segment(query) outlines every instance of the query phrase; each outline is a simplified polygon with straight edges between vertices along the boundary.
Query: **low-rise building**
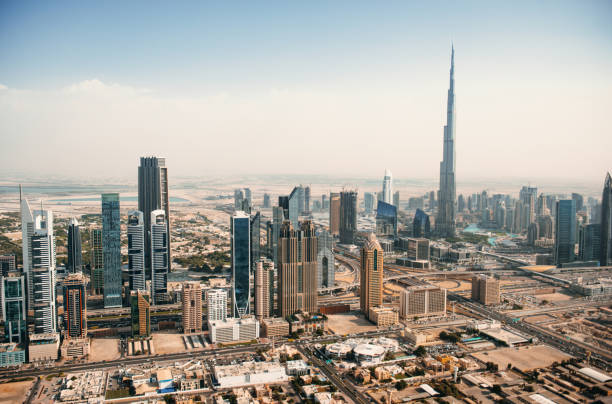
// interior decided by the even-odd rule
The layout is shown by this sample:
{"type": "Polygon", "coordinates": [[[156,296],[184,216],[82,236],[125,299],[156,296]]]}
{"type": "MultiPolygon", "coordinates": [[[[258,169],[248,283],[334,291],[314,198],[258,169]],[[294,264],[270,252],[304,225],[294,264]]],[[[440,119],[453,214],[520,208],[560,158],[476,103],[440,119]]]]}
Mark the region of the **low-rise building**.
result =
{"type": "Polygon", "coordinates": [[[392,308],[388,307],[381,306],[379,307],[370,307],[369,310],[368,317],[372,322],[381,327],[394,325],[398,323],[398,312],[392,308]]]}
{"type": "Polygon", "coordinates": [[[0,367],[4,367],[19,366],[25,363],[25,351],[19,347],[16,343],[4,343],[0,345],[0,367]]]}
{"type": "Polygon", "coordinates": [[[295,376],[299,376],[306,375],[310,373],[310,368],[306,362],[302,360],[294,360],[286,362],[286,371],[288,375],[295,376]]]}
{"type": "Polygon", "coordinates": [[[421,285],[406,288],[400,292],[400,316],[405,319],[409,319],[415,317],[428,316],[445,315],[446,311],[446,306],[447,290],[433,285],[419,286],[421,285]]]}
{"type": "Polygon", "coordinates": [[[301,329],[303,333],[309,334],[313,333],[320,329],[324,331],[326,327],[327,323],[327,316],[321,314],[297,313],[291,316],[290,325],[290,332],[295,333],[300,332],[301,329]]]}
{"type": "Polygon", "coordinates": [[[29,355],[29,362],[32,363],[51,362],[58,359],[60,340],[58,333],[46,333],[42,334],[31,334],[29,338],[29,343],[28,347],[29,355]]]}
{"type": "Polygon", "coordinates": [[[260,321],[261,329],[261,333],[263,337],[270,338],[277,337],[281,337],[289,335],[290,331],[289,323],[285,319],[281,318],[265,318],[260,321]]]}
{"type": "Polygon", "coordinates": [[[260,384],[269,384],[283,382],[289,380],[285,368],[279,362],[258,362],[250,361],[240,363],[235,365],[219,366],[215,366],[214,373],[217,385],[221,388],[227,388],[247,385],[260,384]]]}
{"type": "Polygon", "coordinates": [[[253,317],[249,317],[247,318],[227,318],[224,320],[215,320],[209,322],[209,334],[212,343],[224,343],[244,341],[249,341],[259,338],[259,322],[253,317]]]}

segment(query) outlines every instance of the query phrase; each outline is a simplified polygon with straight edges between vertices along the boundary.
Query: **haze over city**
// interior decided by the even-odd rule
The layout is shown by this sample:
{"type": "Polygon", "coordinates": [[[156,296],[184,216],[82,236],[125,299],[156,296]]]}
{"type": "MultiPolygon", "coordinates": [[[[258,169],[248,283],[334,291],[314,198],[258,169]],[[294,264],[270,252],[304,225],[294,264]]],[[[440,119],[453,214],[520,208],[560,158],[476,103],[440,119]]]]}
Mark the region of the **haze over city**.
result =
{"type": "Polygon", "coordinates": [[[139,155],[162,154],[172,161],[173,176],[207,176],[279,173],[377,177],[388,166],[398,178],[436,179],[438,173],[451,41],[456,45],[458,179],[503,178],[575,180],[598,184],[611,166],[608,152],[612,146],[608,118],[612,105],[612,35],[609,23],[612,7],[609,2],[557,2],[494,4],[482,2],[391,2],[381,6],[363,2],[253,5],[247,2],[236,5],[196,3],[178,5],[133,3],[117,5],[75,2],[26,4],[5,2],[0,11],[0,130],[3,146],[0,150],[1,173],[54,174],[72,178],[130,177],[139,155]]]}

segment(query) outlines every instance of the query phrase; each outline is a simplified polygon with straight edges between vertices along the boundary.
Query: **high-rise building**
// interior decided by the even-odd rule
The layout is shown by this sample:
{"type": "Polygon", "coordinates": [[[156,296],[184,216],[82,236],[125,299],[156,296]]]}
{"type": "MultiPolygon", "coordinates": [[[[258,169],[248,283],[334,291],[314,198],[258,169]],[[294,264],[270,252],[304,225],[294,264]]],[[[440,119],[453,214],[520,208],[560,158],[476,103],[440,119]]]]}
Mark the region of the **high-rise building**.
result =
{"type": "Polygon", "coordinates": [[[597,223],[598,224],[588,224],[580,226],[579,239],[579,259],[582,261],[599,261],[601,248],[601,224],[597,223]]]}
{"type": "Polygon", "coordinates": [[[398,211],[400,207],[400,193],[401,192],[397,191],[393,194],[393,204],[396,208],[398,211]]]}
{"type": "Polygon", "coordinates": [[[407,238],[407,258],[414,260],[430,260],[430,241],[425,238],[407,238]]]}
{"type": "Polygon", "coordinates": [[[612,178],[609,172],[607,173],[602,196],[600,220],[601,226],[601,239],[600,265],[605,266],[612,265],[612,178]]]}
{"type": "Polygon", "coordinates": [[[270,257],[277,266],[278,260],[278,240],[281,226],[284,220],[284,211],[282,207],[278,206],[279,207],[273,207],[273,216],[271,232],[271,240],[268,240],[268,244],[271,245],[271,252],[270,257]]]}
{"type": "Polygon", "coordinates": [[[234,210],[242,210],[243,205],[243,201],[245,198],[244,190],[242,189],[235,189],[234,192],[234,210]]]}
{"type": "Polygon", "coordinates": [[[375,235],[371,232],[361,250],[360,292],[360,308],[362,312],[367,318],[369,315],[370,308],[375,307],[382,306],[383,300],[383,251],[375,235]]]}
{"type": "Polygon", "coordinates": [[[142,290],[136,290],[130,292],[131,322],[131,326],[132,336],[150,336],[151,332],[150,315],[150,309],[151,299],[150,292],[142,290]]]}
{"type": "Polygon", "coordinates": [[[353,244],[355,240],[355,236],[357,231],[357,191],[344,191],[340,193],[340,211],[339,232],[340,244],[353,244]]]}
{"type": "Polygon", "coordinates": [[[199,281],[187,281],[182,283],[182,322],[183,332],[187,334],[194,333],[200,333],[202,330],[202,293],[201,286],[199,281]]]}
{"type": "Polygon", "coordinates": [[[385,174],[383,179],[382,190],[382,201],[388,204],[393,204],[393,193],[392,178],[392,174],[389,169],[385,169],[385,174]]]}
{"type": "Polygon", "coordinates": [[[278,295],[280,316],[285,317],[300,311],[313,313],[318,310],[317,291],[317,239],[312,221],[303,222],[299,230],[295,230],[290,222],[285,221],[281,228],[279,243],[278,295]]]}
{"type": "Polygon", "coordinates": [[[256,262],[255,279],[255,317],[259,320],[273,316],[274,300],[274,282],[275,278],[274,263],[268,260],[259,260],[256,262]]]}
{"type": "Polygon", "coordinates": [[[150,220],[151,226],[150,232],[151,264],[152,273],[151,284],[151,304],[167,303],[169,300],[167,285],[169,252],[168,247],[169,240],[166,212],[160,209],[152,211],[150,220]]]}
{"type": "Polygon", "coordinates": [[[118,193],[106,193],[102,195],[102,234],[103,250],[104,272],[104,307],[122,307],[122,274],[121,243],[120,236],[121,232],[120,225],[120,202],[118,193]]]}
{"type": "Polygon", "coordinates": [[[376,193],[369,192],[365,192],[364,195],[364,207],[365,211],[367,214],[371,214],[374,210],[377,202],[377,198],[376,193]]]}
{"type": "Polygon", "coordinates": [[[527,235],[528,244],[533,246],[535,243],[539,238],[539,226],[537,222],[534,222],[529,224],[528,228],[527,235]]]}
{"type": "Polygon", "coordinates": [[[539,232],[539,237],[542,238],[553,239],[553,221],[551,215],[545,214],[547,215],[540,216],[537,220],[539,232]]]}
{"type": "Polygon", "coordinates": [[[303,188],[295,186],[288,198],[288,218],[291,222],[294,227],[298,227],[299,216],[301,213],[301,205],[303,205],[303,188]]]}
{"type": "Polygon", "coordinates": [[[130,291],[135,290],[145,290],[146,286],[145,279],[145,234],[143,213],[139,211],[130,211],[128,214],[127,231],[128,241],[128,260],[129,282],[129,287],[130,291]]]}
{"type": "Polygon", "coordinates": [[[328,209],[329,209],[329,202],[328,198],[326,194],[322,194],[321,197],[321,207],[323,210],[328,209]]]}
{"type": "Polygon", "coordinates": [[[377,206],[376,223],[376,234],[379,236],[389,236],[395,238],[397,237],[397,207],[393,205],[387,203],[383,201],[380,201],[377,206]]]}
{"type": "Polygon", "coordinates": [[[2,275],[6,276],[9,272],[14,271],[15,271],[17,267],[16,264],[15,255],[0,255],[0,276],[2,275]]]}
{"type": "Polygon", "coordinates": [[[340,193],[330,193],[329,204],[329,230],[332,235],[335,236],[339,235],[340,224],[341,198],[340,193]]]}
{"type": "Polygon", "coordinates": [[[310,213],[311,207],[311,190],[310,186],[306,186],[305,188],[304,186],[304,209],[303,214],[306,214],[310,213]]]}
{"type": "Polygon", "coordinates": [[[576,217],[575,202],[572,200],[561,200],[556,202],[555,233],[554,256],[556,266],[560,266],[561,264],[570,262],[575,260],[576,228],[576,217]]]}
{"type": "Polygon", "coordinates": [[[438,214],[435,224],[437,233],[444,237],[455,237],[456,216],[455,205],[456,194],[455,171],[456,162],[455,143],[455,105],[454,82],[454,46],[451,55],[450,82],[448,93],[447,112],[447,123],[444,128],[444,135],[443,158],[440,164],[440,182],[439,191],[438,214]]]}
{"type": "Polygon", "coordinates": [[[500,285],[499,280],[493,277],[488,277],[484,275],[480,275],[472,278],[471,299],[477,301],[484,305],[492,305],[500,303],[500,285]]]}
{"type": "Polygon", "coordinates": [[[102,229],[92,229],[90,232],[91,254],[91,268],[90,287],[92,294],[99,295],[103,293],[104,281],[104,265],[103,254],[102,229]]]}
{"type": "Polygon", "coordinates": [[[250,298],[251,294],[250,290],[251,278],[251,244],[250,217],[244,211],[237,211],[231,218],[230,224],[231,244],[231,249],[233,294],[232,298],[233,304],[233,316],[240,317],[250,314],[250,298]]]}
{"type": "Polygon", "coordinates": [[[464,212],[464,211],[466,208],[466,202],[464,197],[461,193],[458,197],[457,206],[457,211],[460,213],[464,212]]]}
{"type": "Polygon", "coordinates": [[[269,208],[271,208],[271,199],[270,194],[266,193],[264,193],[263,198],[263,207],[264,209],[269,208]]]}
{"type": "Polygon", "coordinates": [[[206,296],[207,302],[207,318],[208,322],[220,320],[225,320],[227,317],[227,291],[223,289],[209,289],[206,296]]]}
{"type": "Polygon", "coordinates": [[[572,193],[572,195],[571,196],[574,201],[576,205],[576,211],[579,212],[583,210],[584,206],[584,199],[582,195],[577,193],[572,193]]]}
{"type": "Polygon", "coordinates": [[[71,218],[69,224],[68,228],[67,247],[67,253],[68,257],[67,262],[67,271],[70,273],[82,272],[82,252],[81,239],[79,229],[79,224],[76,218],[71,218]]]}
{"type": "Polygon", "coordinates": [[[0,277],[0,295],[2,307],[2,318],[4,322],[4,334],[6,342],[19,343],[25,342],[27,312],[26,311],[26,289],[25,278],[22,272],[14,270],[0,277]]]}
{"type": "Polygon", "coordinates": [[[429,215],[428,215],[421,209],[417,209],[413,221],[413,236],[416,237],[425,237],[425,238],[429,237],[431,232],[430,229],[431,228],[429,215]]]}
{"type": "Polygon", "coordinates": [[[261,258],[261,216],[260,212],[255,213],[257,214],[251,215],[251,221],[250,225],[251,237],[250,241],[251,245],[250,252],[251,250],[251,265],[261,258]]]}
{"type": "Polygon", "coordinates": [[[400,317],[406,319],[411,319],[420,316],[436,316],[445,315],[446,311],[447,290],[433,285],[426,286],[415,286],[409,287],[401,291],[400,296],[400,317]]]}
{"type": "Polygon", "coordinates": [[[317,234],[318,238],[318,252],[317,256],[318,268],[318,288],[326,288],[333,287],[335,282],[335,258],[333,252],[333,238],[327,230],[322,230],[317,234]]]}
{"type": "Polygon", "coordinates": [[[84,277],[81,273],[75,273],[67,276],[64,280],[64,318],[66,338],[82,338],[86,336],[87,332],[87,310],[86,306],[87,302],[86,289],[86,281],[84,277]]]}
{"type": "MultiPolygon", "coordinates": [[[[151,238],[150,234],[151,226],[151,213],[156,210],[164,210],[166,221],[166,234],[170,236],[170,215],[169,200],[168,173],[164,158],[154,157],[141,157],[138,172],[138,210],[143,213],[145,234],[145,258],[146,278],[151,280],[151,249],[150,244],[151,238]]],[[[167,246],[168,267],[167,271],[171,271],[170,242],[168,239],[167,246]]]]}

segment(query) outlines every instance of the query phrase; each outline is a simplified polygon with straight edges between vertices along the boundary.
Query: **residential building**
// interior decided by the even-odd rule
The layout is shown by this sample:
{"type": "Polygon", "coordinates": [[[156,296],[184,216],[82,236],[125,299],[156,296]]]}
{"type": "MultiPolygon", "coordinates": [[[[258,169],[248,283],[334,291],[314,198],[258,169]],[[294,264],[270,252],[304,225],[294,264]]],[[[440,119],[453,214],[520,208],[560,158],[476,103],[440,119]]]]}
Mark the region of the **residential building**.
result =
{"type": "Polygon", "coordinates": [[[340,211],[339,234],[341,244],[353,244],[355,240],[355,236],[357,231],[357,191],[344,191],[340,193],[340,211]]]}
{"type": "Polygon", "coordinates": [[[385,169],[385,174],[383,179],[382,192],[382,201],[388,204],[393,204],[393,193],[392,178],[392,174],[389,169],[385,169]]]}
{"type": "Polygon", "coordinates": [[[169,238],[167,220],[166,214],[164,210],[159,209],[152,212],[150,222],[151,226],[150,231],[150,235],[151,239],[149,244],[151,249],[150,255],[151,257],[151,304],[169,303],[169,297],[167,285],[167,281],[169,266],[168,262],[169,258],[169,238]]]}
{"type": "Polygon", "coordinates": [[[256,263],[255,278],[255,315],[258,321],[271,316],[274,314],[274,292],[275,274],[274,263],[268,260],[258,260],[256,263]]]}
{"type": "Polygon", "coordinates": [[[323,229],[317,234],[318,240],[317,267],[318,265],[318,279],[317,284],[319,289],[333,287],[335,283],[335,257],[333,253],[333,237],[327,230],[323,229]]]}
{"type": "Polygon", "coordinates": [[[74,273],[67,276],[64,280],[64,294],[63,298],[64,302],[65,337],[68,339],[73,338],[82,338],[87,336],[87,309],[86,278],[80,273],[74,273]]]}
{"type": "Polygon", "coordinates": [[[121,248],[120,207],[119,193],[106,193],[102,195],[102,238],[104,277],[104,308],[122,307],[122,270],[121,248]]]}
{"type": "Polygon", "coordinates": [[[131,320],[131,326],[132,336],[134,337],[138,336],[143,337],[152,335],[151,334],[150,311],[151,299],[150,291],[137,290],[130,292],[131,320]]]}
{"type": "Polygon", "coordinates": [[[360,294],[360,309],[365,316],[369,318],[369,308],[382,306],[383,300],[383,251],[375,235],[370,232],[364,245],[361,250],[360,294]]]}
{"type": "Polygon", "coordinates": [[[250,314],[250,301],[251,293],[250,289],[251,281],[251,252],[250,254],[251,244],[250,217],[244,211],[236,211],[230,220],[231,249],[232,271],[233,316],[240,317],[250,314]]]}
{"type": "Polygon", "coordinates": [[[71,218],[69,224],[68,228],[67,247],[67,272],[72,273],[82,272],[82,249],[80,233],[79,228],[79,224],[76,218],[71,218]]]}
{"type": "Polygon", "coordinates": [[[104,265],[103,254],[102,229],[92,229],[90,232],[91,256],[90,286],[91,293],[97,295],[103,294],[104,280],[104,265]]]}
{"type": "Polygon", "coordinates": [[[207,298],[207,316],[208,322],[213,321],[225,320],[227,317],[227,291],[222,289],[211,289],[207,291],[206,300],[207,298]]]}
{"type": "Polygon", "coordinates": [[[200,333],[202,330],[202,293],[201,286],[199,281],[187,281],[182,283],[182,322],[183,332],[187,334],[194,333],[200,333]]]}
{"type": "Polygon", "coordinates": [[[329,229],[330,233],[334,236],[339,236],[340,224],[341,199],[340,193],[330,193],[329,202],[329,229]]]}
{"type": "Polygon", "coordinates": [[[393,204],[399,212],[400,206],[400,193],[401,192],[397,191],[393,194],[393,204]]]}
{"type": "Polygon", "coordinates": [[[138,211],[130,211],[128,214],[127,228],[128,244],[128,261],[129,283],[129,290],[145,290],[146,286],[145,263],[145,233],[143,212],[138,211]]]}

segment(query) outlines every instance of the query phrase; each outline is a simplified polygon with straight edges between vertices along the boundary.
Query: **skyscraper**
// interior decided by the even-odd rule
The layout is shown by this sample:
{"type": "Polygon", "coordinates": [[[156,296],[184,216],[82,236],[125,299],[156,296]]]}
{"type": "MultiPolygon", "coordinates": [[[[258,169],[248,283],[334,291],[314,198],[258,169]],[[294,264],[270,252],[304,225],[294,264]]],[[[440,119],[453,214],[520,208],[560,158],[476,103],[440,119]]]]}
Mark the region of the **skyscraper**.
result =
{"type": "Polygon", "coordinates": [[[376,221],[376,234],[380,236],[389,236],[395,238],[397,237],[397,207],[391,204],[385,203],[387,202],[380,201],[377,206],[376,221]]]}
{"type": "Polygon", "coordinates": [[[377,200],[377,198],[376,193],[369,192],[365,192],[364,195],[364,206],[365,212],[369,214],[373,212],[375,208],[377,200]]]}
{"type": "Polygon", "coordinates": [[[440,164],[440,180],[438,210],[438,215],[435,223],[436,227],[436,231],[440,236],[447,237],[451,237],[455,236],[456,215],[455,208],[456,189],[455,178],[455,109],[454,78],[454,48],[453,46],[451,57],[450,82],[448,93],[447,108],[447,123],[444,128],[443,160],[440,164]]]}
{"type": "Polygon", "coordinates": [[[20,343],[25,342],[26,326],[26,294],[25,277],[20,271],[9,271],[7,275],[0,277],[0,297],[2,305],[2,318],[4,322],[4,335],[7,342],[20,343]]]}
{"type": "Polygon", "coordinates": [[[291,222],[294,227],[298,226],[299,215],[301,214],[301,204],[303,208],[304,201],[303,196],[303,189],[300,187],[294,187],[288,199],[288,218],[291,222]]]}
{"type": "Polygon", "coordinates": [[[268,193],[264,193],[263,198],[263,208],[270,208],[271,206],[271,198],[269,194],[268,193]]]}
{"type": "Polygon", "coordinates": [[[340,244],[353,244],[357,230],[357,191],[344,191],[340,193],[340,222],[339,224],[340,244]]]}
{"type": "Polygon", "coordinates": [[[386,203],[391,204],[393,203],[392,196],[393,198],[392,176],[392,172],[388,169],[385,169],[385,173],[382,186],[382,201],[386,203]]]}
{"type": "Polygon", "coordinates": [[[335,282],[335,258],[333,252],[333,238],[327,230],[321,230],[318,234],[318,252],[317,256],[318,268],[318,288],[326,288],[333,287],[335,282]]]}
{"type": "Polygon", "coordinates": [[[310,186],[306,186],[305,188],[304,186],[304,210],[302,213],[306,214],[310,212],[311,208],[311,190],[310,186]]]}
{"type": "Polygon", "coordinates": [[[227,294],[226,290],[220,289],[209,289],[207,292],[207,318],[208,322],[219,320],[225,320],[227,317],[227,294]]]}
{"type": "Polygon", "coordinates": [[[183,332],[187,334],[192,333],[200,333],[202,330],[202,293],[201,286],[199,281],[187,281],[182,283],[182,322],[183,332]]]}
{"type": "Polygon", "coordinates": [[[67,263],[67,271],[70,273],[82,272],[82,249],[80,233],[79,228],[79,224],[76,218],[71,218],[69,224],[68,228],[67,251],[68,258],[67,263]]]}
{"type": "Polygon", "coordinates": [[[101,229],[92,229],[90,233],[91,253],[91,271],[90,288],[92,293],[98,295],[103,293],[104,279],[104,265],[103,254],[102,231],[101,229]]]}
{"type": "Polygon", "coordinates": [[[555,261],[555,265],[560,266],[564,263],[574,261],[575,257],[576,229],[576,213],[574,200],[561,200],[556,202],[555,234],[554,255],[555,261]]]}
{"type": "MultiPolygon", "coordinates": [[[[167,230],[165,234],[170,235],[170,215],[169,202],[168,175],[167,168],[165,164],[165,158],[151,157],[141,157],[138,172],[138,210],[143,213],[145,234],[145,258],[146,278],[151,280],[151,261],[150,234],[151,224],[150,220],[152,212],[159,209],[164,210],[165,214],[167,230]]],[[[168,272],[171,268],[170,245],[169,239],[167,244],[168,268],[168,272]]]]}
{"type": "Polygon", "coordinates": [[[369,318],[369,312],[370,308],[375,307],[382,306],[383,300],[383,251],[375,235],[370,232],[364,245],[361,250],[360,294],[360,309],[365,316],[369,318]]]}
{"type": "Polygon", "coordinates": [[[102,195],[102,240],[104,271],[104,307],[122,307],[122,273],[121,268],[122,262],[121,258],[120,223],[120,205],[118,193],[106,193],[102,195]]]}
{"type": "Polygon", "coordinates": [[[67,338],[81,338],[86,336],[87,332],[87,310],[86,305],[87,299],[85,287],[86,282],[84,276],[80,273],[75,273],[67,276],[64,280],[64,315],[66,335],[67,338]]]}
{"type": "Polygon", "coordinates": [[[339,235],[340,223],[340,214],[341,198],[339,193],[330,193],[329,204],[329,230],[332,235],[335,236],[339,235]]]}
{"type": "Polygon", "coordinates": [[[281,226],[284,220],[284,211],[282,207],[278,206],[279,207],[273,207],[273,219],[272,223],[271,236],[272,240],[268,240],[268,243],[272,245],[271,253],[270,257],[277,266],[278,262],[278,240],[281,226]]]}
{"type": "Polygon", "coordinates": [[[582,261],[600,261],[601,243],[601,224],[597,223],[595,224],[588,224],[580,226],[579,241],[579,259],[582,261]]]}
{"type": "Polygon", "coordinates": [[[151,226],[150,232],[151,242],[150,240],[151,256],[151,304],[167,303],[169,298],[168,295],[167,284],[169,251],[168,248],[169,239],[167,223],[167,218],[163,209],[152,211],[150,220],[151,226]]]}
{"type": "Polygon", "coordinates": [[[149,291],[140,290],[136,290],[130,292],[131,322],[131,326],[132,336],[150,336],[151,332],[150,315],[150,305],[151,299],[149,291]]]}
{"type": "Polygon", "coordinates": [[[290,222],[285,221],[282,226],[279,241],[279,259],[278,278],[279,309],[281,317],[289,316],[299,311],[315,313],[318,309],[317,292],[317,239],[312,221],[303,222],[299,230],[295,230],[290,222]]]}
{"type": "Polygon", "coordinates": [[[400,205],[400,193],[401,192],[397,191],[393,194],[393,204],[399,211],[400,205]]]}
{"type": "Polygon", "coordinates": [[[257,214],[251,215],[251,221],[250,225],[251,233],[251,265],[261,258],[261,216],[260,212],[255,213],[257,214]]]}
{"type": "Polygon", "coordinates": [[[145,281],[145,271],[144,267],[145,263],[145,234],[143,213],[139,211],[130,211],[128,214],[127,231],[128,241],[128,260],[129,282],[129,287],[130,291],[135,290],[145,290],[146,286],[145,281]]]}
{"type": "Polygon", "coordinates": [[[232,276],[233,288],[233,316],[240,317],[250,314],[250,300],[251,264],[250,217],[244,211],[237,211],[231,218],[230,224],[231,244],[232,276]]]}
{"type": "Polygon", "coordinates": [[[607,173],[602,196],[601,211],[601,238],[600,265],[605,266],[612,265],[612,178],[609,172],[607,173]]]}
{"type": "Polygon", "coordinates": [[[255,277],[255,315],[258,320],[270,317],[273,315],[274,281],[274,265],[271,261],[265,260],[259,260],[256,262],[255,277]]]}
{"type": "Polygon", "coordinates": [[[417,209],[413,221],[413,237],[424,237],[426,238],[430,236],[430,220],[429,216],[421,209],[417,209]]]}

